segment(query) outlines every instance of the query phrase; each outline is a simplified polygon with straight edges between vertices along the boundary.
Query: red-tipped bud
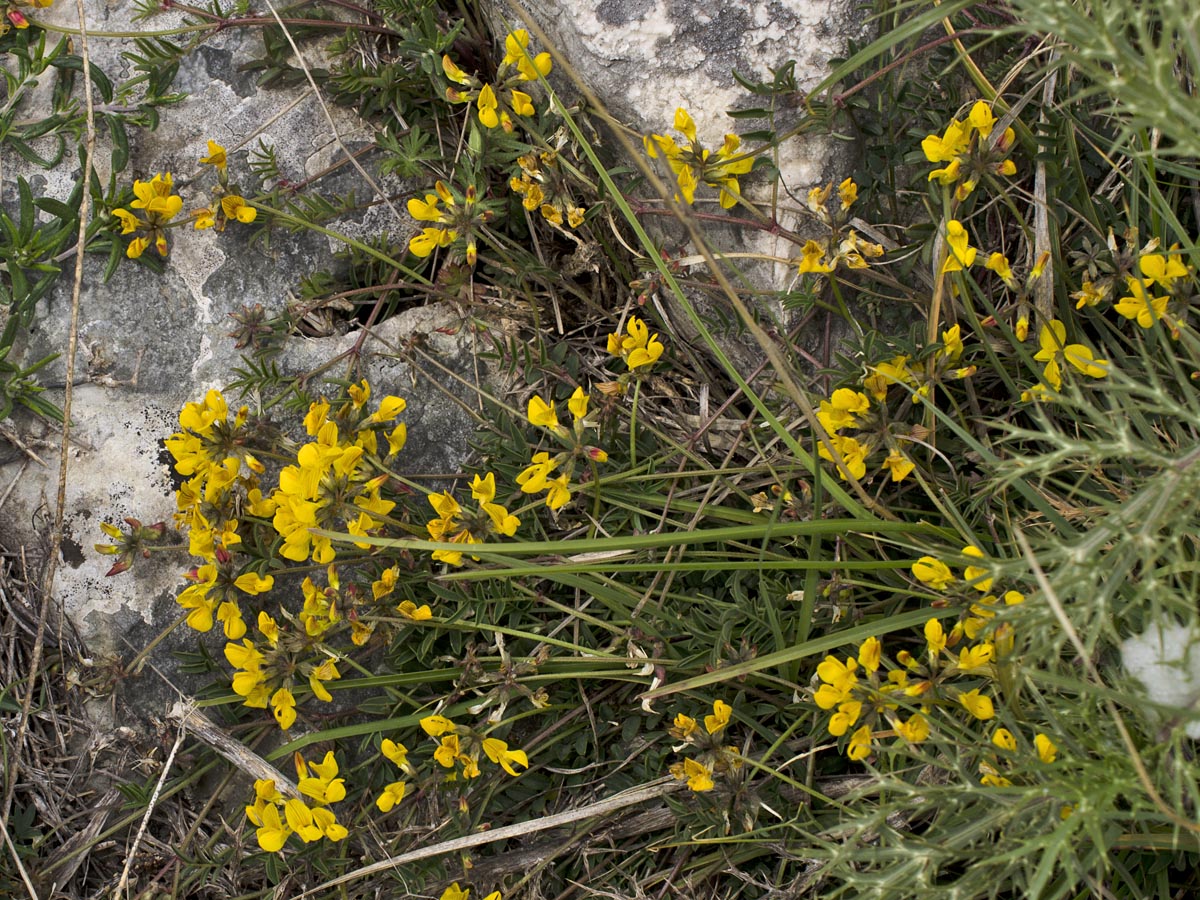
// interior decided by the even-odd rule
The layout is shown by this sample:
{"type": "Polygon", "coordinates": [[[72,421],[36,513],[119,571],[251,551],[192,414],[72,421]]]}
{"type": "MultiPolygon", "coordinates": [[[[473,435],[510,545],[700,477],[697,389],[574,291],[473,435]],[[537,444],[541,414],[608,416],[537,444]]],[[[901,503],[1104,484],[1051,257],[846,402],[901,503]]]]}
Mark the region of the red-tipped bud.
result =
{"type": "Polygon", "coordinates": [[[117,562],[105,573],[107,578],[121,573],[131,568],[128,559],[123,558],[117,562]]]}
{"type": "Polygon", "coordinates": [[[28,28],[29,23],[22,13],[14,9],[8,11],[7,16],[12,25],[19,29],[23,29],[28,28]]]}

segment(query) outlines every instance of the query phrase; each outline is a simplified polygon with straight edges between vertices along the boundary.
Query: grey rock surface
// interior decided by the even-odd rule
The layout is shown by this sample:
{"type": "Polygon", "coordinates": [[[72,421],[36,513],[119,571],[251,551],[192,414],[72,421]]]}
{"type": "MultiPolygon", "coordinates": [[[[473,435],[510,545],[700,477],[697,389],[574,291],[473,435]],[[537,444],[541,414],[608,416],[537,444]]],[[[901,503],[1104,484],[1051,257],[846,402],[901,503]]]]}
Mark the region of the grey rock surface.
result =
{"type": "MultiPolygon", "coordinates": [[[[93,543],[106,541],[97,524],[133,516],[147,524],[171,519],[175,506],[169,459],[160,441],[177,430],[181,406],[231,382],[242,357],[227,334],[236,325],[228,316],[260,302],[270,315],[282,311],[303,276],[338,264],[333,255],[340,245],[324,235],[272,229],[269,243],[248,241],[263,219],[249,227],[232,222],[224,232],[175,229],[162,273],[125,259],[107,283],[102,282],[103,258],[87,258],[82,283],[64,541],[56,582],[56,598],[96,657],[129,657],[180,614],[173,598],[184,585],[181,575],[192,563],[185,553],[154,557],[121,576],[104,577],[113,559],[94,552],[93,543]]],[[[260,142],[274,148],[283,169],[293,182],[320,173],[343,157],[317,96],[307,87],[264,89],[239,68],[262,43],[254,29],[225,29],[185,57],[174,87],[188,95],[183,103],[165,108],[156,132],[137,131],[125,182],[171,171],[186,211],[206,204],[212,170],[197,163],[212,139],[228,147],[231,180],[254,188],[246,153],[260,142]]],[[[448,305],[411,309],[376,326],[362,348],[374,394],[394,393],[406,398],[410,442],[396,464],[406,472],[455,473],[467,453],[474,423],[462,406],[446,402],[446,392],[465,398],[470,390],[445,375],[438,384],[393,355],[408,339],[421,338],[425,351],[469,382],[478,370],[460,312],[448,305]]],[[[57,484],[58,429],[26,414],[14,421],[21,438],[48,466],[12,452],[0,467],[0,532],[8,546],[46,547],[57,484]]],[[[103,33],[160,29],[179,21],[178,13],[135,23],[132,5],[87,0],[91,57],[116,82],[135,74],[124,54],[132,42],[103,33]]],[[[66,349],[69,332],[73,259],[68,258],[63,277],[42,304],[20,353],[27,362],[66,349]]],[[[336,329],[326,337],[294,338],[277,360],[282,373],[313,372],[351,347],[361,333],[336,329]]],[[[56,168],[44,172],[13,158],[2,159],[8,204],[13,201],[13,177],[23,174],[40,197],[67,198],[81,174],[74,147],[56,168]]],[[[347,234],[412,233],[412,220],[382,204],[327,226],[347,234]]],[[[329,108],[343,143],[359,147],[371,137],[347,109],[329,108]]],[[[39,373],[52,401],[62,404],[66,355],[39,373]]],[[[73,3],[59,3],[42,17],[66,28],[77,27],[73,3]]],[[[374,193],[348,165],[335,176],[362,198],[374,193]]],[[[106,166],[111,150],[102,131],[96,160],[106,166]]],[[[181,628],[175,646],[194,646],[196,636],[181,628]]],[[[345,378],[344,365],[329,374],[345,378]]],[[[37,116],[36,96],[27,115],[37,116]]]]}
{"type": "MultiPolygon", "coordinates": [[[[766,128],[764,121],[729,118],[726,111],[763,105],[763,98],[751,95],[732,75],[735,70],[747,79],[771,82],[773,72],[793,61],[799,95],[780,99],[775,126],[782,134],[798,121],[800,96],[828,75],[831,59],[845,55],[849,40],[866,38],[870,32],[862,6],[852,0],[755,0],[713,3],[702,0],[492,0],[492,16],[497,32],[526,26],[526,15],[546,34],[552,46],[559,48],[578,77],[618,121],[638,134],[677,135],[672,129],[676,107],[685,107],[694,119],[701,144],[713,151],[721,146],[726,133],[766,128]]],[[[774,204],[769,184],[752,176],[741,179],[744,195],[788,230],[803,233],[810,227],[803,202],[810,187],[839,182],[850,174],[852,150],[821,135],[804,135],[783,142],[773,156],[780,173],[778,200],[774,204]]],[[[716,248],[730,254],[788,259],[799,255],[794,244],[779,235],[744,227],[723,228],[707,220],[704,228],[716,248]]],[[[797,278],[794,265],[738,259],[738,282],[768,293],[793,287],[797,278]]],[[[761,349],[732,326],[720,335],[722,346],[745,375],[762,363],[761,349]]],[[[658,216],[644,222],[670,252],[693,253],[683,229],[658,216]]],[[[781,306],[758,300],[757,310],[783,334],[792,331],[798,323],[781,306]]],[[[698,294],[691,299],[710,321],[735,321],[731,310],[718,308],[698,294]]],[[[695,208],[707,213],[719,213],[715,189],[700,187],[695,208]]],[[[555,71],[549,80],[568,98],[578,93],[564,73],[555,71]]],[[[687,333],[686,318],[677,309],[673,318],[687,333]]],[[[670,174],[664,166],[659,171],[670,186],[670,174]]]]}
{"type": "MultiPolygon", "coordinates": [[[[177,230],[163,273],[125,263],[103,284],[100,260],[89,259],[84,267],[65,539],[56,597],[95,653],[125,656],[174,618],[183,560],[152,561],[119,578],[103,577],[112,559],[94,553],[99,523],[134,516],[147,523],[170,519],[175,507],[168,461],[159,441],[175,430],[181,405],[227,383],[241,359],[228,338],[229,314],[260,302],[270,312],[280,312],[301,277],[330,264],[337,244],[322,235],[273,232],[270,244],[249,244],[248,231],[233,223],[224,233],[177,230]]],[[[690,109],[706,146],[716,147],[734,124],[724,111],[748,100],[730,70],[760,78],[794,58],[801,86],[811,86],[862,27],[851,0],[775,0],[711,5],[689,0],[531,0],[530,12],[610,110],[636,131],[667,133],[678,105],[690,109]]],[[[131,165],[121,177],[130,180],[171,171],[188,210],[204,205],[208,172],[198,162],[211,138],[228,147],[232,180],[248,183],[247,153],[258,144],[273,147],[287,176],[296,182],[342,161],[342,145],[361,146],[372,139],[364,124],[343,108],[325,109],[310,88],[264,89],[237,66],[254,52],[261,38],[253,29],[229,28],[185,56],[175,85],[186,101],[164,109],[157,131],[134,133],[131,165]]],[[[444,366],[471,381],[479,370],[458,312],[446,306],[411,310],[381,324],[366,344],[375,390],[407,397],[410,444],[400,462],[411,471],[454,473],[466,454],[472,423],[461,407],[445,401],[445,390],[461,397],[470,390],[448,376],[439,385],[390,355],[404,340],[417,335],[444,366]]],[[[44,545],[55,497],[57,438],[56,430],[26,417],[21,423],[25,440],[50,466],[14,454],[0,468],[0,526],[8,544],[44,545]]],[[[133,4],[85,0],[93,61],[116,82],[135,76],[129,39],[116,33],[171,27],[181,16],[170,11],[148,22],[135,22],[133,4]]],[[[808,187],[844,176],[827,143],[795,140],[780,149],[784,186],[800,199],[808,187]]],[[[40,311],[23,352],[27,361],[67,347],[71,279],[64,278],[40,311]]],[[[50,172],[3,158],[4,201],[12,203],[12,176],[23,173],[41,196],[65,199],[80,176],[74,149],[50,172]]],[[[354,343],[352,333],[293,341],[279,362],[285,373],[313,370],[354,343]]],[[[352,235],[411,234],[414,223],[387,203],[330,226],[352,235]]],[[[746,246],[723,247],[791,257],[792,249],[759,232],[746,246]]],[[[77,28],[74,3],[59,3],[39,16],[66,29],[77,28]]],[[[65,373],[62,359],[41,374],[60,403],[65,373]]],[[[336,176],[365,198],[375,190],[347,167],[336,176]]],[[[795,270],[782,264],[761,277],[784,285],[795,270]]],[[[792,198],[778,213],[791,226],[800,202],[792,198]]],[[[103,178],[110,150],[103,133],[97,159],[103,178]]],[[[520,18],[498,6],[497,15],[519,28],[520,18]]],[[[34,94],[28,114],[38,113],[34,94]]]]}

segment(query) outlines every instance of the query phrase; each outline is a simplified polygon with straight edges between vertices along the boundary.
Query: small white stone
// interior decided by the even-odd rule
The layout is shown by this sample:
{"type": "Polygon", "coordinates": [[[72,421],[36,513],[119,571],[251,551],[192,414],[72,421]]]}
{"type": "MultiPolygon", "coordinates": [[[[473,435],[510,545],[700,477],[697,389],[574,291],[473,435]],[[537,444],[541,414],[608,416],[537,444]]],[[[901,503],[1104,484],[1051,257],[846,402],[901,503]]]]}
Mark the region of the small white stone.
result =
{"type": "Polygon", "coordinates": [[[1121,645],[1122,659],[1127,671],[1141,682],[1153,702],[1165,706],[1177,708],[1181,716],[1194,718],[1186,727],[1185,732],[1190,738],[1200,738],[1200,718],[1195,718],[1198,714],[1197,703],[1200,699],[1200,635],[1188,627],[1179,624],[1165,625],[1152,625],[1142,634],[1128,638],[1121,645]]]}

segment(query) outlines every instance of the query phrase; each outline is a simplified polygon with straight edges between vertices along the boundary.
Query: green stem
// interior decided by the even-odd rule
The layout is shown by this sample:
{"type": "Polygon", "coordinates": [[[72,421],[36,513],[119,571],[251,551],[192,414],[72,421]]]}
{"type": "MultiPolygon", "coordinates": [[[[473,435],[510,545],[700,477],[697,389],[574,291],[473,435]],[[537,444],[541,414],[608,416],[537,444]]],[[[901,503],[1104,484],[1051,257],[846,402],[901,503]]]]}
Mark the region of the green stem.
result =
{"type": "Polygon", "coordinates": [[[432,286],[431,282],[425,277],[384,253],[344,234],[307,221],[287,213],[251,200],[246,200],[248,205],[290,224],[317,232],[339,241],[394,268],[409,278],[425,286],[432,286]]]}

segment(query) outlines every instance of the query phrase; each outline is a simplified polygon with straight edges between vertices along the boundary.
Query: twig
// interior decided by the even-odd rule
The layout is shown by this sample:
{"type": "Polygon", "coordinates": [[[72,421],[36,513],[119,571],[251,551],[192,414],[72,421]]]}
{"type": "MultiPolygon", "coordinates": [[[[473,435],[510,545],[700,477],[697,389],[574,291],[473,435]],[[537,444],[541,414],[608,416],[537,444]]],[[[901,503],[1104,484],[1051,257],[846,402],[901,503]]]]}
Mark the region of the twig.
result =
{"type": "Polygon", "coordinates": [[[143,839],[151,817],[173,764],[174,760],[186,734],[186,728],[181,725],[178,731],[173,747],[164,763],[162,771],[149,802],[136,836],[128,852],[125,864],[119,880],[113,891],[113,900],[119,900],[127,885],[128,880],[139,846],[143,839]]]}
{"type": "Polygon", "coordinates": [[[29,895],[32,900],[39,900],[37,892],[24,866],[10,835],[6,825],[7,817],[0,817],[0,830],[3,834],[5,844],[9,849],[18,871],[29,895]]]}
{"type": "Polygon", "coordinates": [[[86,187],[95,149],[96,133],[88,38],[83,0],[75,0],[80,29],[80,49],[86,109],[86,159],[82,174],[85,187],[80,203],[76,261],[72,289],[70,322],[68,340],[56,503],[50,548],[42,585],[38,623],[29,670],[29,682],[24,696],[8,774],[9,781],[0,813],[0,820],[8,821],[20,773],[21,755],[43,654],[45,629],[62,541],[66,498],[66,485],[69,460],[70,429],[76,356],[78,344],[78,328],[84,252],[91,208],[91,193],[86,187]]]}
{"type": "Polygon", "coordinates": [[[298,787],[262,758],[249,751],[245,746],[222,731],[192,705],[177,701],[167,714],[167,718],[178,723],[182,729],[186,729],[246,774],[261,780],[273,780],[280,793],[296,798],[302,798],[298,787]]]}
{"type": "Polygon", "coordinates": [[[660,798],[682,786],[680,782],[668,777],[618,793],[604,800],[562,813],[547,816],[528,822],[507,826],[446,841],[383,860],[335,878],[296,896],[295,900],[301,900],[333,887],[415,861],[527,835],[610,814],[634,805],[660,798]]]}

